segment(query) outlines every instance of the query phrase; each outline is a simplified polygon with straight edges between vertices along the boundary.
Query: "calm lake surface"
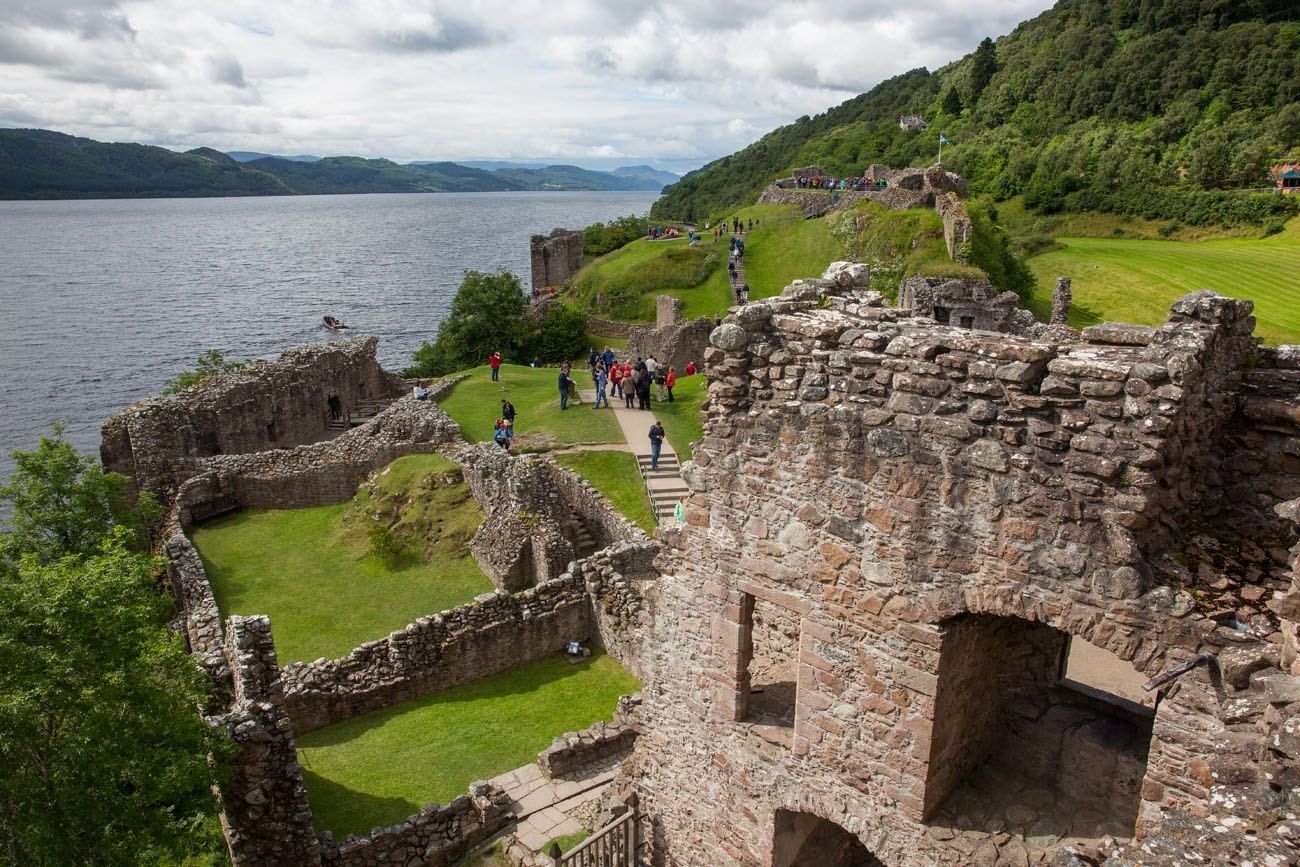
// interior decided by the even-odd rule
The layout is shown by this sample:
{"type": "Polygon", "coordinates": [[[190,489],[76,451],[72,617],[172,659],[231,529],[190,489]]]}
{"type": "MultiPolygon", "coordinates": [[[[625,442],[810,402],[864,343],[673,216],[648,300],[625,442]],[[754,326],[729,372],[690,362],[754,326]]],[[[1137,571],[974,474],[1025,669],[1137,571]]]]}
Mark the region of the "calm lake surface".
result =
{"type": "Polygon", "coordinates": [[[154,392],[207,348],[219,348],[235,358],[273,358],[286,346],[335,339],[320,323],[324,314],[339,316],[359,333],[379,335],[381,362],[399,370],[422,340],[432,338],[466,270],[507,268],[529,285],[529,235],[648,211],[657,193],[554,193],[412,194],[201,199],[0,202],[0,306],[4,324],[0,358],[0,480],[12,472],[11,450],[31,448],[55,420],[66,423],[68,439],[83,453],[97,454],[101,422],[121,408],[154,392]]]}

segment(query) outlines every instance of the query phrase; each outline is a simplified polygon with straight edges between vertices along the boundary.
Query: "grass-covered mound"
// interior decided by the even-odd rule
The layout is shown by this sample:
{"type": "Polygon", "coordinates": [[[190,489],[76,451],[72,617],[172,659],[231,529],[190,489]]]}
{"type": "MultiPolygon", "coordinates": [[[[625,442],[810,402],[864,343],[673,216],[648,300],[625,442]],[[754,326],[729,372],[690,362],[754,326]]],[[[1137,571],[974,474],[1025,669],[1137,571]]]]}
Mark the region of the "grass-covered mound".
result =
{"type": "Polygon", "coordinates": [[[651,532],[655,526],[651,505],[634,455],[630,452],[601,450],[567,453],[556,457],[557,462],[575,472],[603,494],[622,515],[646,531],[651,532]]]}
{"type": "Polygon", "coordinates": [[[612,719],[618,696],[636,691],[641,685],[612,658],[598,651],[576,666],[557,655],[487,678],[313,731],[296,738],[317,829],[330,829],[338,838],[400,821],[430,802],[445,803],[464,793],[471,782],[492,777],[528,763],[558,735],[612,719]]]}
{"type": "MultiPolygon", "coordinates": [[[[570,403],[567,412],[559,410],[558,368],[535,368],[513,365],[502,365],[499,382],[492,382],[489,368],[485,366],[466,371],[468,378],[457,384],[439,404],[460,426],[463,438],[472,443],[492,440],[495,420],[501,416],[501,399],[509,400],[516,408],[514,451],[543,451],[559,446],[583,443],[622,443],[622,435],[612,412],[593,412],[590,403],[580,404],[570,403]]],[[[592,388],[590,376],[580,365],[571,374],[580,389],[592,388]]]]}
{"type": "Polygon", "coordinates": [[[457,466],[436,454],[403,457],[389,466],[351,502],[325,507],[287,510],[246,510],[217,518],[194,528],[190,535],[205,564],[222,614],[267,614],[271,618],[280,663],[342,656],[366,641],[378,639],[421,616],[459,605],[493,588],[470,555],[467,544],[482,520],[481,510],[470,495],[457,466]],[[389,545],[375,547],[373,527],[383,527],[389,545]]]}
{"type": "Polygon", "coordinates": [[[1193,242],[1107,238],[1056,238],[1057,248],[1027,260],[1039,285],[1031,305],[1040,319],[1050,311],[1051,291],[1057,276],[1071,276],[1074,307],[1070,323],[1081,327],[1101,321],[1121,321],[1160,326],[1166,321],[1170,303],[1186,293],[1208,288],[1226,295],[1254,300],[1258,334],[1270,343],[1300,342],[1300,306],[1297,302],[1297,277],[1300,273],[1300,220],[1293,220],[1285,231],[1265,239],[1231,238],[1193,242]]]}

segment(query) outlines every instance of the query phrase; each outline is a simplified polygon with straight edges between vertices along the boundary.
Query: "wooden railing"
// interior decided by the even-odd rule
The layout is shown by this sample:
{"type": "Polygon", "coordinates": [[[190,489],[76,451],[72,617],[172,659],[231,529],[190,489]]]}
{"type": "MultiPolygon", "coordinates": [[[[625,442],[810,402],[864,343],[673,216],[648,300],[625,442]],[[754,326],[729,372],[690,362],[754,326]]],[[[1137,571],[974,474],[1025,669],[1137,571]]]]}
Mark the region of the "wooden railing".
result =
{"type": "Polygon", "coordinates": [[[566,853],[562,853],[558,844],[553,843],[549,854],[555,867],[635,867],[639,864],[638,851],[641,844],[639,829],[640,817],[638,797],[634,791],[627,800],[628,811],[566,853]]]}

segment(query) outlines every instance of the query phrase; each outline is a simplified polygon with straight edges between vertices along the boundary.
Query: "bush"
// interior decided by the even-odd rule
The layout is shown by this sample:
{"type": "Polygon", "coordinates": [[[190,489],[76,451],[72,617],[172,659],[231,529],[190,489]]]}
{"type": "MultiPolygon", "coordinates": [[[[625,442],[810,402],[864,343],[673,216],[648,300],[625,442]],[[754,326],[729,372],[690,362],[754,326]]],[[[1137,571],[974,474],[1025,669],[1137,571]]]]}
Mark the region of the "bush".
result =
{"type": "Polygon", "coordinates": [[[214,349],[209,349],[197,358],[195,370],[184,370],[165,385],[162,394],[174,394],[208,379],[227,373],[238,371],[250,363],[245,360],[228,360],[224,352],[214,349]]]}
{"type": "Polygon", "coordinates": [[[618,249],[630,242],[644,236],[647,228],[647,218],[633,215],[602,223],[595,223],[583,229],[583,256],[588,259],[595,258],[618,249]]]}
{"type": "Polygon", "coordinates": [[[1158,229],[1158,234],[1164,238],[1169,238],[1176,234],[1182,227],[1181,221],[1175,219],[1161,225],[1158,229]]]}
{"type": "Polygon", "coordinates": [[[587,315],[581,311],[563,304],[552,307],[545,316],[538,336],[536,356],[544,363],[559,363],[577,358],[582,354],[586,344],[587,315]]]}
{"type": "Polygon", "coordinates": [[[370,553],[390,568],[394,568],[400,564],[405,548],[403,540],[388,525],[381,523],[375,523],[368,528],[366,532],[370,553]]]}
{"type": "Polygon", "coordinates": [[[446,318],[441,322],[435,343],[424,342],[414,353],[414,364],[403,370],[403,376],[414,378],[441,376],[485,363],[492,352],[500,351],[507,360],[522,361],[528,339],[529,329],[523,317],[526,301],[519,279],[503,269],[493,273],[467,271],[446,318]]]}

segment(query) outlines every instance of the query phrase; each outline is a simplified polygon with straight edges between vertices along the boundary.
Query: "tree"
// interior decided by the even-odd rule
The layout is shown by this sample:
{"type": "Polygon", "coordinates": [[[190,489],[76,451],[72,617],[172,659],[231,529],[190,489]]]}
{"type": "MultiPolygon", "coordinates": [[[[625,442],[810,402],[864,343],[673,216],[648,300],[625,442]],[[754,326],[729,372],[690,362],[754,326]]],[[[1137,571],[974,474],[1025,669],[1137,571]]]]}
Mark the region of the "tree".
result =
{"type": "Polygon", "coordinates": [[[243,360],[228,360],[224,352],[214,349],[209,349],[197,358],[195,370],[184,370],[166,384],[163,390],[163,394],[172,394],[216,376],[240,370],[250,362],[243,360]]]}
{"type": "Polygon", "coordinates": [[[55,424],[52,437],[41,437],[36,450],[11,452],[17,466],[11,483],[0,488],[0,499],[10,503],[12,514],[0,543],[0,558],[14,565],[22,555],[30,555],[41,563],[50,563],[68,555],[85,556],[95,551],[119,529],[136,549],[147,544],[147,527],[160,511],[151,495],[143,495],[134,503],[127,490],[128,479],[120,474],[106,472],[95,458],[79,456],[63,436],[63,426],[55,424]]]}
{"type": "Polygon", "coordinates": [[[962,102],[956,87],[949,87],[945,93],[941,106],[943,112],[948,115],[955,118],[960,116],[962,109],[962,102]]]}
{"type": "Polygon", "coordinates": [[[985,37],[979,44],[972,57],[968,83],[968,94],[965,100],[966,105],[974,106],[978,99],[990,82],[997,69],[996,50],[991,38],[985,37]]]}
{"type": "Polygon", "coordinates": [[[547,313],[543,321],[540,334],[538,356],[543,362],[556,363],[572,360],[582,355],[587,343],[587,318],[584,312],[560,303],[547,313]]]}
{"type": "Polygon", "coordinates": [[[523,317],[525,298],[519,279],[503,269],[493,273],[467,270],[446,318],[441,322],[435,343],[424,342],[414,354],[415,363],[403,372],[408,377],[440,376],[484,363],[492,352],[500,351],[504,358],[518,360],[518,352],[526,341],[528,329],[523,317]]]}
{"type": "Polygon", "coordinates": [[[163,628],[171,607],[153,586],[159,563],[149,556],[131,551],[125,531],[118,529],[90,557],[69,556],[47,564],[30,555],[16,565],[0,564],[0,768],[0,863],[20,865],[137,865],[179,858],[209,844],[197,832],[218,810],[211,788],[217,773],[209,755],[226,756],[226,745],[197,712],[205,697],[205,678],[179,640],[163,628]]]}

